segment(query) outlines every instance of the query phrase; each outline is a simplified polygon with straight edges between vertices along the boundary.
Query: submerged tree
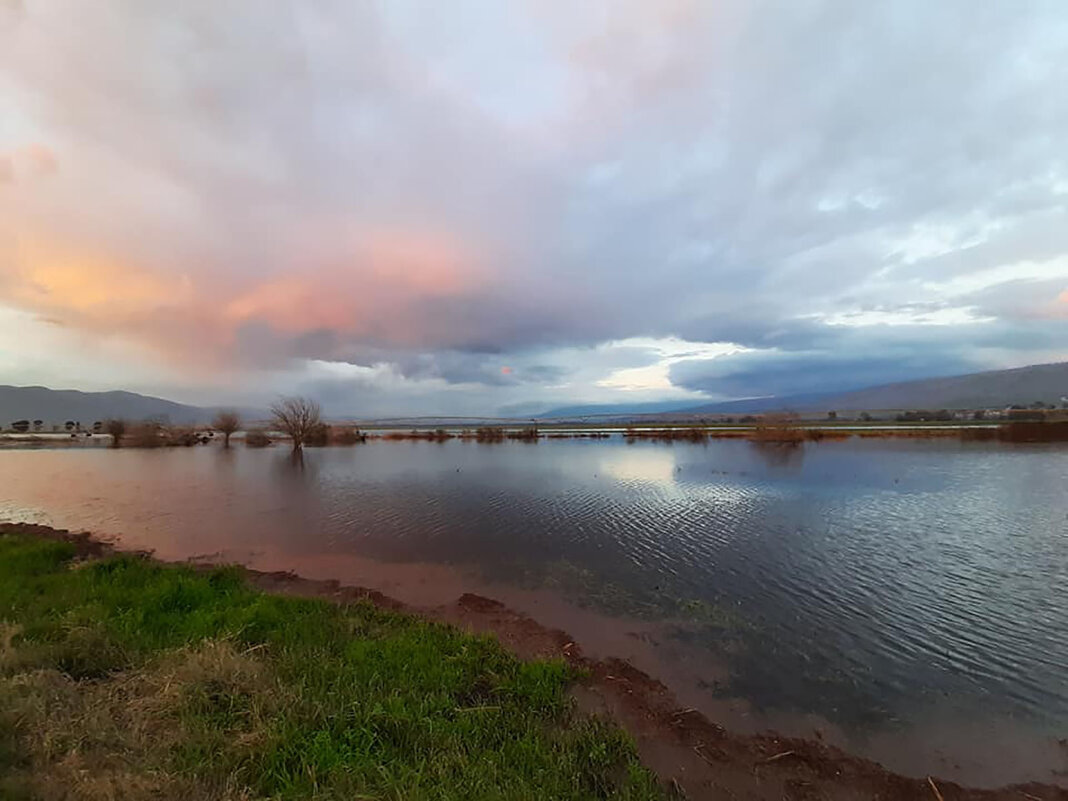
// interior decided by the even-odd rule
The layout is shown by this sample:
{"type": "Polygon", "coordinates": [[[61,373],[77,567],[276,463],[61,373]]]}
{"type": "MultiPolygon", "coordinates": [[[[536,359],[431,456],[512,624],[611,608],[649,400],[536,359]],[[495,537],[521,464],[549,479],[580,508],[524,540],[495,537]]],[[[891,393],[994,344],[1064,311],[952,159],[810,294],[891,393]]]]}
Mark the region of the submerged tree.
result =
{"type": "Polygon", "coordinates": [[[289,397],[281,399],[271,406],[273,426],[287,435],[292,439],[294,452],[301,450],[305,442],[321,423],[321,410],[318,403],[309,399],[300,397],[289,397]]]}
{"type": "Polygon", "coordinates": [[[117,448],[121,446],[122,439],[126,432],[126,421],[119,419],[111,419],[105,422],[105,432],[112,437],[111,447],[117,448]]]}
{"type": "Polygon", "coordinates": [[[240,418],[237,412],[232,410],[223,410],[217,414],[212,424],[214,428],[223,434],[224,438],[224,447],[229,448],[231,435],[240,428],[241,422],[240,418]]]}

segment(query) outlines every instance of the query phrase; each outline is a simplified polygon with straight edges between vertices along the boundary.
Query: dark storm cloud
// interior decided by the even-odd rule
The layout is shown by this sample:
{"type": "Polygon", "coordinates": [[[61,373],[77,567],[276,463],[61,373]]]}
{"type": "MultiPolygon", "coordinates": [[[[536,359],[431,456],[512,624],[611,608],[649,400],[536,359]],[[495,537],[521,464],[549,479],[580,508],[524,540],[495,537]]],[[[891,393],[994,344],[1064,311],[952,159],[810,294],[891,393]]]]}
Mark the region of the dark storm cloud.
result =
{"type": "Polygon", "coordinates": [[[826,392],[856,389],[883,383],[969,372],[976,368],[976,363],[942,353],[933,356],[920,351],[880,354],[875,356],[853,353],[758,353],[740,354],[709,362],[680,363],[672,367],[672,380],[679,384],[717,397],[741,398],[826,392]]]}
{"type": "Polygon", "coordinates": [[[923,326],[911,325],[857,327],[826,326],[816,348],[746,351],[710,359],[677,361],[671,368],[671,380],[677,385],[719,397],[749,397],[856,389],[877,384],[976,371],[1017,361],[1014,357],[1021,353],[1043,354],[1054,352],[1068,341],[1068,319],[1054,320],[1037,319],[1026,321],[976,323],[940,326],[944,330],[935,338],[923,326]]]}

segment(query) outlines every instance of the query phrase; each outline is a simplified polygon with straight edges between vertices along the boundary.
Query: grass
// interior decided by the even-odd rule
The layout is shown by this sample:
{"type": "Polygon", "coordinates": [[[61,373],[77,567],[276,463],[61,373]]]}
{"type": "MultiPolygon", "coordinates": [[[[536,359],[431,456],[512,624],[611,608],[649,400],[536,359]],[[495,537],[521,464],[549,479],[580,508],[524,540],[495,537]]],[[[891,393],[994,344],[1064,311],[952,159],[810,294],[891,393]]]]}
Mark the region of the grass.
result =
{"type": "Polygon", "coordinates": [[[661,797],[655,778],[638,763],[631,741],[609,722],[577,715],[566,691],[574,676],[562,661],[520,662],[494,640],[362,603],[346,605],[264,594],[249,587],[235,568],[202,572],[128,556],[79,563],[72,544],[3,532],[0,549],[0,798],[161,799],[648,799],[661,797]]]}

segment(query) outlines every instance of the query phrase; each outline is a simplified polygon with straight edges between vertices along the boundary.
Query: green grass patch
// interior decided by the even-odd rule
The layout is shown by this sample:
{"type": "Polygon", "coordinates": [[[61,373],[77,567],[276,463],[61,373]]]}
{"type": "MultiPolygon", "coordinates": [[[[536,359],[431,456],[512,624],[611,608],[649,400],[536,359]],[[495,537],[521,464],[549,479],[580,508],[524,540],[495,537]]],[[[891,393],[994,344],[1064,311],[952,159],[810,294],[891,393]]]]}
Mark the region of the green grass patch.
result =
{"type": "Polygon", "coordinates": [[[359,603],[347,605],[268,595],[250,588],[235,569],[201,572],[126,555],[78,564],[71,544],[0,533],[0,798],[463,799],[660,799],[655,778],[638,763],[632,742],[611,723],[577,715],[567,693],[572,671],[561,661],[519,662],[491,638],[470,636],[450,627],[359,603]]]}

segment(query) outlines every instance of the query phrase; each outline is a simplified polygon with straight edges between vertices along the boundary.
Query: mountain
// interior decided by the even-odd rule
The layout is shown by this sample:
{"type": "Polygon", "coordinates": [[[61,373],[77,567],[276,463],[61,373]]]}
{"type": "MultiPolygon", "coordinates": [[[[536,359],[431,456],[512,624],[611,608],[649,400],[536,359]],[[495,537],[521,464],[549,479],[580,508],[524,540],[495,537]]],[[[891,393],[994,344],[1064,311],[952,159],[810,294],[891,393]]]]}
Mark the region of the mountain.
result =
{"type": "Polygon", "coordinates": [[[556,418],[574,421],[595,416],[603,422],[634,419],[640,416],[652,418],[685,418],[705,414],[745,414],[786,410],[804,412],[883,410],[999,408],[1015,404],[1028,405],[1036,401],[1059,405],[1063,397],[1068,397],[1068,362],[1063,362],[953,376],[900,382],[853,390],[756,398],[704,404],[694,406],[672,402],[629,404],[582,405],[555,409],[536,416],[540,418],[556,418]]]}
{"type": "Polygon", "coordinates": [[[836,407],[826,405],[842,393],[807,393],[780,397],[773,396],[736,400],[688,407],[679,413],[688,414],[715,413],[719,414],[742,413],[756,413],[787,410],[829,409],[836,407]]]}
{"type": "Polygon", "coordinates": [[[642,403],[620,404],[579,405],[553,409],[533,416],[539,418],[564,418],[573,419],[591,416],[610,416],[652,414],[676,412],[688,409],[692,406],[692,401],[665,401],[642,403]]]}
{"type": "Polygon", "coordinates": [[[1036,401],[1057,404],[1068,395],[1068,362],[1063,362],[954,376],[894,383],[845,392],[787,396],[702,405],[685,409],[687,414],[770,411],[787,409],[797,411],[815,410],[948,409],[996,408],[1016,404],[1028,405],[1036,401]]]}
{"type": "Polygon", "coordinates": [[[123,391],[97,392],[84,392],[72,390],[55,390],[39,386],[21,387],[0,385],[0,425],[6,426],[19,419],[43,420],[46,426],[73,420],[88,426],[96,421],[111,418],[138,420],[150,418],[164,419],[172,423],[209,422],[218,409],[192,406],[154,397],[123,391]]]}

